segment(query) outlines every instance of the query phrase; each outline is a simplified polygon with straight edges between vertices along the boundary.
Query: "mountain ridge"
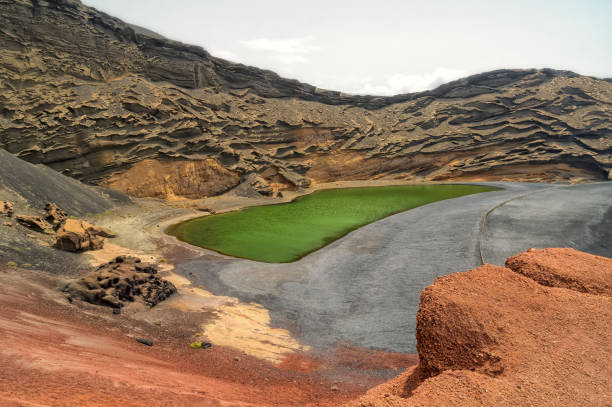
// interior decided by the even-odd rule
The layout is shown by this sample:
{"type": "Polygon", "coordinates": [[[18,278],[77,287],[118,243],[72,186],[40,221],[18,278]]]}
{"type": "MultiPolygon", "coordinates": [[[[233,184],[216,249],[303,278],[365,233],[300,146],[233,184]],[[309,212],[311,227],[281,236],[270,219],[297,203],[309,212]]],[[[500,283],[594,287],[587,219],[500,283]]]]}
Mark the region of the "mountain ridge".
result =
{"type": "Polygon", "coordinates": [[[46,164],[82,181],[116,187],[127,193],[125,185],[135,184],[131,192],[141,196],[191,196],[193,189],[204,195],[215,195],[256,177],[264,191],[300,188],[312,183],[346,179],[396,178],[417,181],[485,180],[489,179],[578,182],[609,179],[612,168],[612,86],[611,82],[554,69],[498,70],[469,76],[423,92],[391,96],[352,95],[324,90],[263,70],[213,57],[205,49],[154,36],[74,0],[0,2],[1,18],[0,74],[3,108],[0,115],[0,146],[30,162],[46,164]],[[163,185],[152,186],[144,180],[152,170],[163,185]],[[181,185],[164,184],[164,179],[186,178],[181,185]]]}

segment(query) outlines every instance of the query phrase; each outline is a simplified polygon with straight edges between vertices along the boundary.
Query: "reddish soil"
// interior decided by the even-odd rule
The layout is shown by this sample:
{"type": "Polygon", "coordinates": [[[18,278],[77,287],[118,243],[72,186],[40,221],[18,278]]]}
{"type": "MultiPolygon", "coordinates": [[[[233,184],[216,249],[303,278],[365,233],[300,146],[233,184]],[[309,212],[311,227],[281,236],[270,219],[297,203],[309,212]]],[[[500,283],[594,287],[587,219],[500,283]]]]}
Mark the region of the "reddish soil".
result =
{"type": "Polygon", "coordinates": [[[530,249],[526,252],[520,253],[507,259],[506,266],[516,272],[524,275],[543,285],[553,287],[563,287],[582,292],[601,295],[612,296],[612,280],[611,276],[612,264],[612,259],[580,252],[569,248],[554,248],[543,250],[530,249]]]}
{"type": "Polygon", "coordinates": [[[612,405],[612,302],[607,290],[612,279],[612,260],[564,249],[532,250],[509,259],[507,268],[486,265],[474,270],[441,277],[423,291],[417,321],[418,364],[415,355],[392,354],[346,346],[327,353],[290,354],[277,366],[218,345],[206,350],[188,348],[195,326],[189,318],[175,318],[170,326],[160,326],[133,319],[128,315],[113,315],[109,309],[76,301],[70,305],[57,288],[58,278],[43,273],[17,269],[0,269],[0,406],[263,406],[337,406],[360,407],[453,406],[603,406],[612,405]],[[136,337],[151,338],[154,344],[151,348],[135,341],[136,337]],[[408,370],[385,384],[377,385],[407,366],[408,370]]]}
{"type": "Polygon", "coordinates": [[[507,263],[516,270],[489,265],[439,278],[423,291],[417,318],[417,344],[420,364],[389,382],[370,390],[365,396],[349,403],[346,407],[465,406],[607,406],[612,405],[612,298],[604,292],[612,280],[612,260],[567,249],[530,250],[510,259],[507,263]],[[571,276],[572,284],[560,276],[571,276]]]}
{"type": "MultiPolygon", "coordinates": [[[[362,394],[366,389],[382,382],[386,378],[354,372],[346,373],[343,367],[335,368],[324,358],[314,358],[308,355],[293,355],[278,367],[229,348],[217,346],[205,350],[189,348],[193,333],[189,320],[179,320],[171,327],[156,326],[121,315],[113,315],[109,308],[79,302],[69,303],[57,289],[58,279],[41,272],[6,268],[0,271],[0,364],[0,406],[107,406],[111,405],[132,406],[337,406],[362,394]],[[153,339],[153,346],[149,347],[136,341],[136,336],[153,339]]],[[[354,364],[350,357],[344,357],[343,363],[354,364]]],[[[385,363],[378,369],[389,369],[385,363]]]]}

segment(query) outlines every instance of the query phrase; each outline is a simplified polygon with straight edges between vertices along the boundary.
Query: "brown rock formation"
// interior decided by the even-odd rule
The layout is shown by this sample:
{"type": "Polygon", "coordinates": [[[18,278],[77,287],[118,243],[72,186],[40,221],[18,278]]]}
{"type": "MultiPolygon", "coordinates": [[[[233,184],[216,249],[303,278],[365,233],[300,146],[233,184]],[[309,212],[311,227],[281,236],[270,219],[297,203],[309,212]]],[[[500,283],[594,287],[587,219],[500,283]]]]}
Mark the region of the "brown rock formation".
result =
{"type": "Polygon", "coordinates": [[[54,203],[49,202],[45,205],[44,209],[46,213],[45,219],[50,223],[57,229],[62,226],[62,225],[66,220],[68,216],[67,213],[60,208],[54,203]]]}
{"type": "Polygon", "coordinates": [[[153,159],[146,159],[137,163],[125,172],[112,176],[103,182],[103,185],[109,188],[121,191],[135,197],[156,197],[172,199],[178,196],[197,199],[207,196],[212,196],[225,192],[238,184],[240,179],[237,174],[224,168],[214,159],[209,159],[193,161],[179,161],[163,162],[153,159]]]}
{"type": "Polygon", "coordinates": [[[99,228],[81,220],[71,219],[67,219],[57,232],[55,247],[59,249],[74,252],[90,250],[98,250],[103,248],[104,244],[104,236],[109,236],[113,234],[103,229],[99,228]]]}
{"type": "Polygon", "coordinates": [[[522,253],[509,259],[507,263],[522,271],[487,265],[471,271],[441,277],[423,291],[417,321],[417,344],[420,362],[418,367],[369,392],[361,399],[347,406],[438,406],[442,405],[485,406],[496,405],[527,406],[607,405],[612,395],[612,371],[608,362],[612,357],[612,334],[609,328],[612,323],[612,298],[604,293],[612,279],[612,260],[566,249],[548,249],[522,253]],[[569,285],[560,278],[562,274],[571,275],[574,282],[569,285]],[[585,294],[583,287],[590,287],[590,293],[603,292],[599,295],[585,294]],[[549,272],[556,277],[550,279],[542,277],[549,272]],[[550,286],[538,284],[541,279],[550,286]],[[564,261],[569,267],[562,271],[564,261]]]}
{"type": "Polygon", "coordinates": [[[46,232],[51,230],[51,225],[48,224],[41,216],[16,215],[16,219],[18,223],[30,229],[34,230],[38,232],[46,232]]]}
{"type": "Polygon", "coordinates": [[[64,290],[74,297],[79,298],[94,304],[105,305],[119,308],[124,306],[126,302],[139,302],[151,307],[167,298],[176,291],[175,285],[157,276],[158,269],[155,265],[142,263],[140,259],[128,256],[119,256],[114,260],[101,266],[96,270],[87,274],[80,279],[69,283],[64,290]]]}
{"type": "Polygon", "coordinates": [[[0,215],[3,216],[11,217],[13,215],[14,211],[14,207],[12,203],[8,201],[0,201],[0,215]]]}
{"type": "Polygon", "coordinates": [[[162,196],[220,193],[236,183],[235,177],[258,173],[275,189],[292,188],[313,182],[380,177],[432,180],[485,180],[579,181],[608,179],[612,164],[612,83],[560,70],[501,70],[471,76],[425,92],[388,97],[356,96],[322,90],[269,72],[215,58],[201,48],[178,43],[133,27],[73,0],[25,1],[0,3],[3,22],[0,34],[0,86],[3,115],[0,121],[0,146],[33,163],[41,163],[87,182],[105,183],[127,191],[129,179],[135,178],[134,194],[162,196]],[[206,159],[214,159],[224,170],[220,182],[211,184],[205,170],[203,182],[195,179],[206,159]],[[149,159],[159,163],[142,165],[156,168],[155,179],[163,180],[159,187],[140,179],[142,161],[149,159]],[[190,174],[188,183],[173,191],[168,180],[183,172],[190,174]],[[274,167],[280,176],[263,174],[274,167]],[[187,170],[185,161],[195,163],[187,170]]]}

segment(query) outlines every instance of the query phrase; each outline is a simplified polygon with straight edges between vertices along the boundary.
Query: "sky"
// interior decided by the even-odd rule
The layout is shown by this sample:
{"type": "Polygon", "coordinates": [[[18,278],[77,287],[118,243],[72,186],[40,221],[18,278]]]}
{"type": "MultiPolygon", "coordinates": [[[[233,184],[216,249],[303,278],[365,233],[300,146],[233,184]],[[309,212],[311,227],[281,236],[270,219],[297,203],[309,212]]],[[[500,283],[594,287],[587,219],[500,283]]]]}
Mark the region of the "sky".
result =
{"type": "Polygon", "coordinates": [[[275,71],[282,76],[306,82],[321,88],[356,94],[389,95],[431,89],[443,83],[473,74],[500,68],[554,68],[602,78],[612,77],[612,0],[453,0],[313,0],[303,1],[277,0],[82,0],[86,4],[131,23],[150,29],[170,39],[201,46],[214,55],[233,61],[275,71]]]}

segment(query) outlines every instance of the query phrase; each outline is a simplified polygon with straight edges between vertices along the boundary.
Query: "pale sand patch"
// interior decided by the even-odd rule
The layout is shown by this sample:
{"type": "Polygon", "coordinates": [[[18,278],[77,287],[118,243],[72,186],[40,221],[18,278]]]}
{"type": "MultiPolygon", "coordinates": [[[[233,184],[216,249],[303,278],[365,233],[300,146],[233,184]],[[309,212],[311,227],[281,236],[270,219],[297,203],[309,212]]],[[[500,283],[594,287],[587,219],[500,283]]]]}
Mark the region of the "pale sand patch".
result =
{"type": "MultiPolygon", "coordinates": [[[[179,292],[162,303],[166,306],[177,309],[183,312],[193,312],[212,311],[218,317],[201,325],[202,332],[207,339],[215,345],[230,347],[240,350],[249,355],[275,363],[281,362],[287,354],[299,351],[309,351],[309,347],[301,344],[294,338],[288,330],[272,327],[269,311],[261,305],[256,303],[245,303],[234,297],[218,296],[200,287],[194,287],[188,279],[173,272],[173,265],[161,263],[159,267],[163,277],[174,284],[179,292]]],[[[159,262],[157,257],[113,244],[107,241],[103,249],[86,252],[92,265],[96,266],[109,261],[120,255],[127,255],[139,257],[144,261],[159,262]]]]}
{"type": "Polygon", "coordinates": [[[254,356],[275,363],[281,362],[287,354],[299,351],[309,351],[309,347],[301,344],[293,338],[288,330],[270,327],[270,312],[258,303],[245,303],[233,297],[217,296],[201,288],[194,287],[189,280],[179,275],[170,272],[165,278],[172,282],[179,291],[180,295],[170,299],[168,304],[185,312],[190,311],[200,311],[206,309],[214,311],[218,318],[201,325],[202,331],[208,340],[217,345],[232,347],[242,351],[249,355],[254,356]]]}

